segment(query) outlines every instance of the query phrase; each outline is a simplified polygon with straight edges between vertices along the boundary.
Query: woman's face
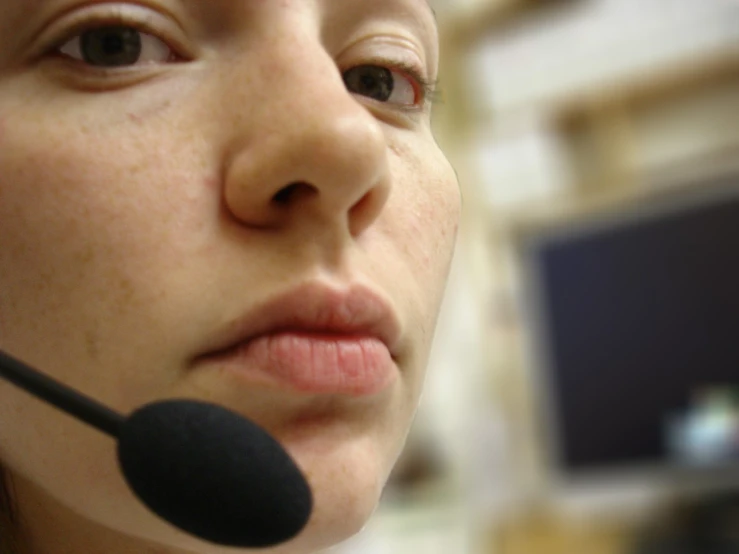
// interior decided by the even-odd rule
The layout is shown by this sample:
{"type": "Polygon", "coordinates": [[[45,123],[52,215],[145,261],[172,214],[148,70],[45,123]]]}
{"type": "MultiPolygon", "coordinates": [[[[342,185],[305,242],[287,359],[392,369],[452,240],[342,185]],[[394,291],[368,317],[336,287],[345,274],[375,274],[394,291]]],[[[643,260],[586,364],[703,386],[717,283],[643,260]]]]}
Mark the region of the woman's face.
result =
{"type": "MultiPolygon", "coordinates": [[[[295,458],[315,492],[315,509],[309,525],[288,551],[311,551],[353,535],[368,519],[405,439],[418,400],[456,233],[461,201],[454,173],[433,139],[430,127],[431,94],[423,83],[435,81],[438,53],[434,17],[424,0],[140,0],[128,2],[80,0],[2,0],[0,26],[0,347],[124,414],[147,402],[176,397],[203,399],[236,410],[267,428],[295,458]],[[243,338],[247,347],[228,349],[243,338]]],[[[5,383],[0,383],[0,458],[14,476],[24,535],[37,552],[92,552],[142,551],[144,543],[200,552],[219,551],[159,521],[132,496],[117,470],[114,441],[5,383]]]]}

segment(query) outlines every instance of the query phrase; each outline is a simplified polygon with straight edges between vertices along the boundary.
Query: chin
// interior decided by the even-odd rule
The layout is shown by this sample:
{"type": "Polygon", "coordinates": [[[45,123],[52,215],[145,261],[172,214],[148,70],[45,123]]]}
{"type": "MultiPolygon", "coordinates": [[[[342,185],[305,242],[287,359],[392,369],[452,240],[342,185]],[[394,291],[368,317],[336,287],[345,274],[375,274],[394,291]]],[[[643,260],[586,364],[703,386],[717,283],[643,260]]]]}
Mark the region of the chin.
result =
{"type": "Polygon", "coordinates": [[[363,530],[377,507],[377,498],[369,502],[362,501],[351,506],[347,509],[341,509],[347,507],[347,503],[343,502],[334,506],[322,507],[318,506],[311,520],[302,533],[292,543],[286,546],[285,552],[308,553],[312,554],[333,547],[350,539],[363,530]]]}
{"type": "Polygon", "coordinates": [[[376,510],[384,487],[396,458],[395,449],[381,448],[366,437],[339,444],[323,450],[299,451],[292,452],[305,474],[314,493],[314,510],[306,528],[298,540],[307,545],[307,553],[333,546],[349,539],[361,531],[376,510]]]}
{"type": "MultiPolygon", "coordinates": [[[[286,445],[302,469],[314,493],[314,510],[306,527],[295,539],[272,548],[259,550],[240,550],[207,543],[180,531],[156,517],[135,498],[115,466],[95,463],[86,471],[75,473],[70,467],[60,473],[78,477],[65,482],[52,475],[47,476],[49,486],[38,486],[26,478],[22,496],[30,502],[24,507],[47,506],[49,513],[58,514],[59,525],[83,532],[82,542],[89,540],[96,546],[86,551],[99,551],[99,545],[113,540],[131,546],[130,551],[143,551],[142,544],[153,546],[152,551],[169,548],[194,554],[225,554],[237,552],[260,552],[264,554],[313,554],[349,539],[362,529],[375,511],[395,458],[398,442],[379,438],[382,433],[349,434],[339,438],[338,430],[335,435],[319,434],[302,441],[288,441],[286,445]]],[[[89,460],[112,459],[109,442],[96,438],[101,450],[89,460]]]]}
{"type": "Polygon", "coordinates": [[[249,549],[241,550],[205,542],[176,530],[154,517],[146,518],[153,527],[138,526],[132,535],[150,541],[151,545],[167,548],[175,548],[179,551],[195,554],[227,554],[239,552],[258,552],[262,554],[316,554],[348,540],[361,531],[375,512],[383,487],[368,474],[363,477],[358,473],[353,480],[348,478],[336,479],[329,485],[316,483],[314,479],[309,479],[314,490],[314,509],[308,524],[296,537],[284,543],[267,548],[255,550],[249,549]]]}

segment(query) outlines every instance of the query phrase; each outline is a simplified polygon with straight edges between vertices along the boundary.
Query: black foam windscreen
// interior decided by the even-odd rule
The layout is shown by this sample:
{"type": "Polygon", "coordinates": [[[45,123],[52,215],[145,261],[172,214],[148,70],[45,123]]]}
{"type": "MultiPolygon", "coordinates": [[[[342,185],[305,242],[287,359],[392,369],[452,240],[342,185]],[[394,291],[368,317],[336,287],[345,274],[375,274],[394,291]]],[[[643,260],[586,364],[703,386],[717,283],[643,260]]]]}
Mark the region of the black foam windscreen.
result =
{"type": "Polygon", "coordinates": [[[179,528],[212,542],[228,546],[257,548],[271,546],[291,539],[301,531],[310,516],[312,508],[311,490],[299,469],[281,445],[263,429],[238,414],[209,403],[187,400],[173,400],[153,403],[134,411],[121,427],[118,444],[118,456],[122,471],[132,489],[150,509],[179,528]]]}

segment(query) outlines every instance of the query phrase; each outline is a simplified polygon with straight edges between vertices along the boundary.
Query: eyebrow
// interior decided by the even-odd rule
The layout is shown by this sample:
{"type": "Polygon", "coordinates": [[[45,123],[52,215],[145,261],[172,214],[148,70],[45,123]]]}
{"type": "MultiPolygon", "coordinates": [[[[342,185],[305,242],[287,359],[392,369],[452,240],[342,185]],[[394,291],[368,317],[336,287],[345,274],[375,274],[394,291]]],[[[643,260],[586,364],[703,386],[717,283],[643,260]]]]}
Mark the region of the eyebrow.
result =
{"type": "MultiPolygon", "coordinates": [[[[26,13],[24,8],[31,9],[35,9],[47,2],[47,0],[20,0],[20,13],[26,13]]],[[[431,13],[435,27],[438,33],[438,17],[436,11],[432,5],[431,0],[422,0],[420,3],[431,13]]],[[[184,0],[185,4],[199,3],[201,0],[184,0]]],[[[5,0],[0,0],[0,3],[7,1],[5,0]]]]}
{"type": "Polygon", "coordinates": [[[433,15],[435,20],[438,20],[438,18],[435,10],[431,4],[430,0],[425,0],[426,5],[433,15]]]}
{"type": "Polygon", "coordinates": [[[439,23],[437,14],[434,8],[431,3],[431,0],[424,0],[424,3],[426,7],[432,15],[433,17],[433,21],[436,28],[437,33],[438,35],[439,29],[439,23]]]}
{"type": "MultiPolygon", "coordinates": [[[[431,3],[431,0],[424,0],[423,2],[427,8],[431,13],[436,23],[438,24],[438,17],[436,12],[431,3]]],[[[21,7],[31,8],[32,9],[38,7],[39,4],[43,4],[45,0],[37,0],[33,3],[29,2],[22,2],[21,7]]]]}

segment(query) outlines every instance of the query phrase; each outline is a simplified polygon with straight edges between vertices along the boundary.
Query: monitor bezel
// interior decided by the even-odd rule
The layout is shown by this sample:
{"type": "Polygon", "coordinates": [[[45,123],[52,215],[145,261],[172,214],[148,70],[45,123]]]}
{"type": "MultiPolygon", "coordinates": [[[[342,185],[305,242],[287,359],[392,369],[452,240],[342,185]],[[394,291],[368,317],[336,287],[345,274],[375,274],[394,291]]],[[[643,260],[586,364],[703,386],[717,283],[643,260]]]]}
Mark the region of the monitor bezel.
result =
{"type": "Polygon", "coordinates": [[[635,487],[663,487],[688,493],[714,490],[739,489],[739,461],[708,466],[682,465],[665,460],[574,469],[565,464],[563,448],[564,435],[553,385],[554,377],[551,337],[546,328],[547,313],[539,254],[542,248],[554,242],[581,237],[689,211],[696,208],[718,204],[727,199],[739,200],[739,172],[710,176],[664,189],[655,194],[638,196],[629,201],[620,200],[612,204],[543,223],[519,227],[513,235],[513,250],[520,282],[519,301],[521,308],[524,350],[523,369],[532,386],[534,419],[537,425],[537,439],[542,446],[540,460],[548,485],[556,489],[615,485],[621,487],[628,483],[635,487]]]}

